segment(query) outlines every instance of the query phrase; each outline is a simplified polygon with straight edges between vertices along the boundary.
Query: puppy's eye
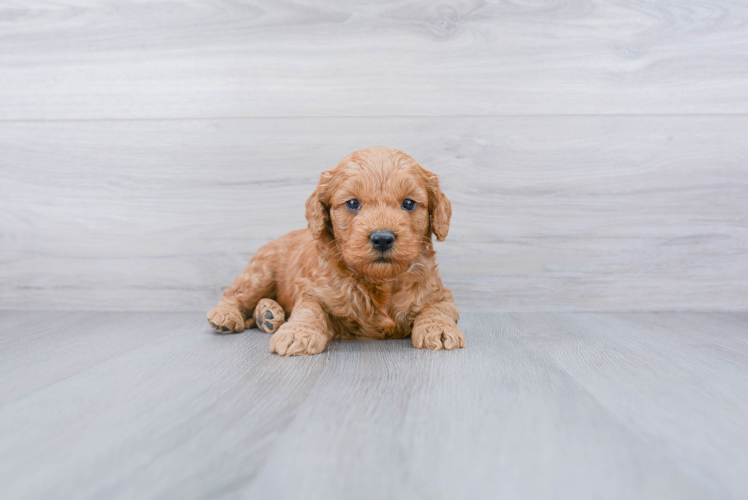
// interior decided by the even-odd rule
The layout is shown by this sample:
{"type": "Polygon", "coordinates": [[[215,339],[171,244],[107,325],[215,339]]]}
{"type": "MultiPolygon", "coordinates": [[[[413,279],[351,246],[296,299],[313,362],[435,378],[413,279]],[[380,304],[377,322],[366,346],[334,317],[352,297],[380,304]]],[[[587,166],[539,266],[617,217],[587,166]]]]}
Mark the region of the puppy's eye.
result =
{"type": "Polygon", "coordinates": [[[411,211],[415,209],[416,205],[416,202],[410,199],[406,199],[402,204],[402,208],[407,211],[411,211]]]}
{"type": "Polygon", "coordinates": [[[348,209],[352,211],[356,211],[360,208],[360,204],[357,199],[348,200],[345,204],[348,209]]]}

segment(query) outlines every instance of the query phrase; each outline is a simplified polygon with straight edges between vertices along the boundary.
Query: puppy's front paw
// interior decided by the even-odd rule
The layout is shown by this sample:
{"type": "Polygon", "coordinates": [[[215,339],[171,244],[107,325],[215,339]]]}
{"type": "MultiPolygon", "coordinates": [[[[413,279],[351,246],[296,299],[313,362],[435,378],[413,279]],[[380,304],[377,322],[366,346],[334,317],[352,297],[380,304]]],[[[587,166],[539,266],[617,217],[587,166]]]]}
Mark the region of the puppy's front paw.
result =
{"type": "Polygon", "coordinates": [[[443,349],[448,350],[463,348],[465,345],[465,338],[460,328],[451,320],[446,318],[444,319],[429,319],[415,322],[412,332],[412,342],[414,347],[422,349],[439,350],[443,349]]]}
{"type": "Polygon", "coordinates": [[[242,332],[245,328],[245,320],[238,308],[219,304],[219,305],[208,312],[207,318],[212,327],[217,331],[223,333],[242,332]]]}
{"type": "Polygon", "coordinates": [[[266,298],[260,300],[257,305],[254,312],[254,321],[259,329],[267,333],[275,333],[284,322],[285,320],[285,314],[282,307],[274,300],[266,298]]]}
{"type": "Polygon", "coordinates": [[[328,337],[321,332],[314,329],[304,324],[292,322],[288,322],[281,325],[277,332],[273,335],[270,341],[270,352],[285,356],[308,355],[321,353],[325,348],[328,342],[328,337]]]}

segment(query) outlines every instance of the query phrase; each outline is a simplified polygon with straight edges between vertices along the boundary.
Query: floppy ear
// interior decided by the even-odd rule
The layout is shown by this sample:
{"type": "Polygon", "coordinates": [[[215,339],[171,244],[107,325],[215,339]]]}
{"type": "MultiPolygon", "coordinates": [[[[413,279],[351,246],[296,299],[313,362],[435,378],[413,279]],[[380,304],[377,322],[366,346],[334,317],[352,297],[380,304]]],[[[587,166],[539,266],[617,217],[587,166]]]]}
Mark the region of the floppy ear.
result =
{"type": "Polygon", "coordinates": [[[306,218],[308,222],[308,227],[315,239],[319,239],[325,236],[332,237],[332,229],[329,214],[328,199],[329,185],[332,174],[329,170],[322,173],[317,187],[310,197],[306,200],[306,218]]]}
{"type": "Polygon", "coordinates": [[[438,241],[444,241],[448,234],[451,215],[452,214],[451,203],[441,190],[439,184],[437,176],[433,173],[427,172],[427,184],[429,195],[429,212],[432,232],[436,235],[438,241]]]}

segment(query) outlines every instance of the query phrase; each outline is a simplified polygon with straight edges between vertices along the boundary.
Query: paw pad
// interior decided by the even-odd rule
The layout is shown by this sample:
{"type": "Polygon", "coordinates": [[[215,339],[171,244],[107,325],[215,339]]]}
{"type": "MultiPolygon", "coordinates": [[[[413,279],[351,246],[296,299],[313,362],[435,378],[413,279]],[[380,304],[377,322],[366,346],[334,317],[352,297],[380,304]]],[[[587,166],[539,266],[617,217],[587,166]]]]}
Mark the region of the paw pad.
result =
{"type": "Polygon", "coordinates": [[[257,326],[259,329],[267,333],[275,333],[278,329],[285,321],[285,314],[281,306],[275,301],[267,298],[259,301],[256,307],[253,315],[257,326]]]}
{"type": "Polygon", "coordinates": [[[210,325],[214,328],[213,329],[219,332],[227,333],[231,332],[231,330],[228,326],[222,325],[217,324],[212,321],[210,321],[210,325]]]}

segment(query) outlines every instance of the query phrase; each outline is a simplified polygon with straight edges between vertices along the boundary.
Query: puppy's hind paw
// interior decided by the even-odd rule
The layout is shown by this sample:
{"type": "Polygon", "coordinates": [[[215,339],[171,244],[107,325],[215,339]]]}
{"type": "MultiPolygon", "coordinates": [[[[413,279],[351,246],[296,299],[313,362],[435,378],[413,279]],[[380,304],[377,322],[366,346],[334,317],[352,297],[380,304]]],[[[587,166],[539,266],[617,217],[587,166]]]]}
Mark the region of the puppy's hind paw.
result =
{"type": "Polygon", "coordinates": [[[274,300],[266,298],[259,301],[254,311],[254,321],[259,329],[267,333],[275,333],[285,321],[285,314],[283,308],[274,300]]]}

